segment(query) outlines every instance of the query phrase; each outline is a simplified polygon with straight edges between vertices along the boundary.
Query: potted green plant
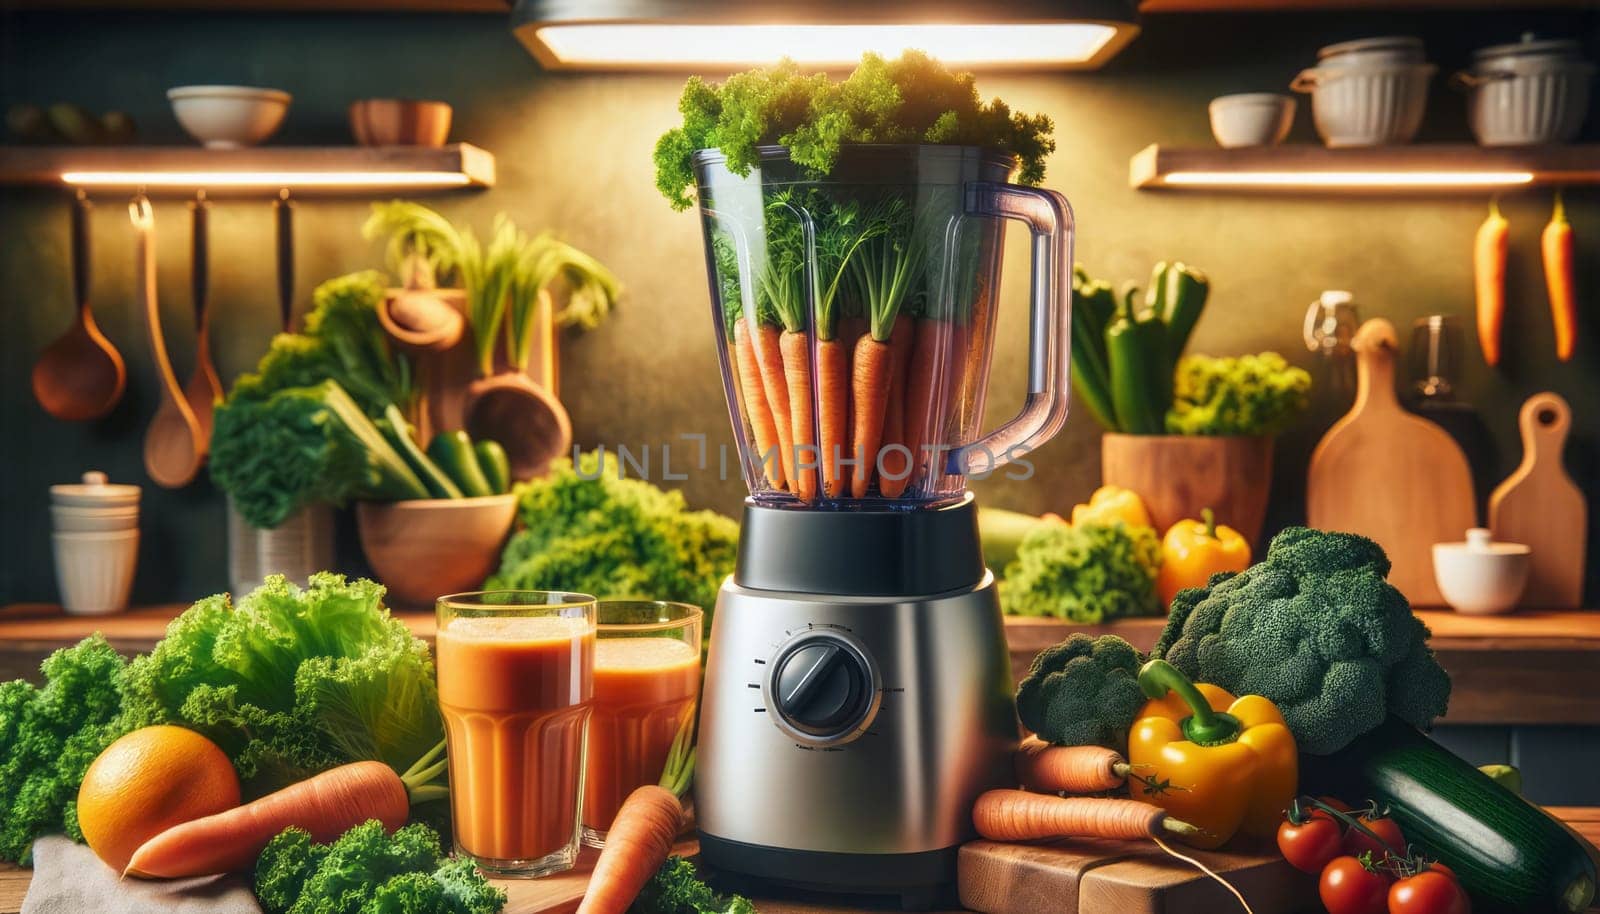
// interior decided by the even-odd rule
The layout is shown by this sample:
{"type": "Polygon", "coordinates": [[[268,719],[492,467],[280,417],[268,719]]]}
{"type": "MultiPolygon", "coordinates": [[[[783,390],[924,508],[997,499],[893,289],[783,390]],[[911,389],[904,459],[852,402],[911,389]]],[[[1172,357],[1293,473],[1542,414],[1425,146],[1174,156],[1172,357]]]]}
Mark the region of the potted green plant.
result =
{"type": "Polygon", "coordinates": [[[1272,352],[1234,357],[1183,356],[1189,337],[1204,309],[1210,287],[1203,273],[1179,263],[1159,263],[1143,298],[1130,283],[1118,295],[1110,285],[1075,268],[1071,376],[1078,399],[1107,431],[1102,440],[1102,483],[1130,489],[1141,496],[1158,530],[1207,510],[1254,542],[1260,538],[1270,486],[1274,436],[1306,409],[1311,377],[1272,352]]]}

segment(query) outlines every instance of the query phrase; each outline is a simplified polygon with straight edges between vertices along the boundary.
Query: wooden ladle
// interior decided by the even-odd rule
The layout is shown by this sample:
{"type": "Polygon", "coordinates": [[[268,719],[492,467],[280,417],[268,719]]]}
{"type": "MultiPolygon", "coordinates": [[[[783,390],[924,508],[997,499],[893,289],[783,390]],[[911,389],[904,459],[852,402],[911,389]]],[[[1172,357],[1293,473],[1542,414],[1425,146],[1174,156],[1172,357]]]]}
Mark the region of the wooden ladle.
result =
{"type": "Polygon", "coordinates": [[[126,371],[123,358],[99,329],[93,317],[89,301],[91,260],[89,242],[89,214],[91,205],[81,190],[71,205],[71,254],[75,297],[78,305],[78,316],[71,328],[42,352],[32,371],[32,386],[35,397],[48,414],[65,421],[84,421],[98,418],[108,413],[120,399],[125,387],[126,371]]]}
{"type": "Polygon", "coordinates": [[[391,290],[376,311],[379,323],[402,347],[412,352],[441,351],[453,348],[464,334],[465,320],[457,301],[465,298],[462,290],[441,290],[436,287],[433,271],[424,259],[416,255],[410,255],[403,266],[405,274],[403,288],[391,290]]]}
{"type": "Polygon", "coordinates": [[[214,406],[222,399],[222,388],[211,354],[209,344],[208,281],[208,203],[202,190],[191,204],[193,233],[192,242],[192,294],[196,326],[196,354],[193,372],[184,387],[184,395],[201,431],[198,447],[202,454],[208,453],[213,423],[214,406]]]}
{"type": "Polygon", "coordinates": [[[143,303],[153,356],[161,381],[162,400],[146,432],[144,443],[144,460],[146,471],[157,484],[167,488],[180,488],[193,480],[204,459],[201,428],[173,371],[161,327],[158,307],[153,208],[142,192],[129,203],[129,214],[137,235],[137,281],[143,303]]]}
{"type": "Polygon", "coordinates": [[[538,366],[541,383],[531,379],[526,371],[532,354],[524,349],[500,373],[474,381],[468,386],[463,423],[473,439],[486,438],[499,442],[506,451],[513,480],[529,479],[544,473],[552,460],[568,452],[572,443],[571,417],[556,395],[553,326],[554,305],[549,290],[539,290],[531,319],[539,329],[535,338],[543,348],[538,366]]]}

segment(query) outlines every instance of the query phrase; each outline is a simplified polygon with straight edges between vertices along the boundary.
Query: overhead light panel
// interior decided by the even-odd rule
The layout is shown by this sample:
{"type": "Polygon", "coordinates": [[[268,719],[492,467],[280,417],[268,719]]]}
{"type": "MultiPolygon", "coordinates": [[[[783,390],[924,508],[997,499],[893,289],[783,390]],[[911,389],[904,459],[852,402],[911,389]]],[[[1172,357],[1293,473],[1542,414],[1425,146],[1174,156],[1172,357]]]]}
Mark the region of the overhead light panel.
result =
{"type": "Polygon", "coordinates": [[[830,69],[852,67],[868,50],[891,58],[908,49],[923,50],[948,65],[969,68],[1014,69],[1097,69],[1138,33],[1133,0],[1089,0],[964,3],[943,10],[938,3],[820,1],[800,4],[747,0],[743,3],[619,0],[518,0],[513,12],[514,33],[546,68],[578,70],[734,70],[790,58],[802,65],[830,69]]]}
{"type": "Polygon", "coordinates": [[[1418,144],[1402,146],[1332,149],[1309,146],[1255,147],[1235,149],[1147,147],[1130,158],[1129,184],[1136,189],[1311,192],[1445,192],[1533,186],[1600,183],[1600,145],[1483,148],[1474,145],[1418,144]]]}

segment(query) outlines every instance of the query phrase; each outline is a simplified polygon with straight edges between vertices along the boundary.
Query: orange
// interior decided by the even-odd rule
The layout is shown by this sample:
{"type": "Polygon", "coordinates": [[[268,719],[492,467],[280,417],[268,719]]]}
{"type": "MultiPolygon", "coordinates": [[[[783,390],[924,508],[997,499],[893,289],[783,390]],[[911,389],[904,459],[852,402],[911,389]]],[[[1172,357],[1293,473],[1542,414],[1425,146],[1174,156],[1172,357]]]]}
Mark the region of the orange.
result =
{"type": "Polygon", "coordinates": [[[240,802],[240,785],[231,761],[215,743],[190,729],[163,725],[138,729],[111,743],[90,766],[79,789],[77,809],[80,826],[90,848],[107,864],[122,873],[137,847],[169,827],[236,807],[240,802]]]}

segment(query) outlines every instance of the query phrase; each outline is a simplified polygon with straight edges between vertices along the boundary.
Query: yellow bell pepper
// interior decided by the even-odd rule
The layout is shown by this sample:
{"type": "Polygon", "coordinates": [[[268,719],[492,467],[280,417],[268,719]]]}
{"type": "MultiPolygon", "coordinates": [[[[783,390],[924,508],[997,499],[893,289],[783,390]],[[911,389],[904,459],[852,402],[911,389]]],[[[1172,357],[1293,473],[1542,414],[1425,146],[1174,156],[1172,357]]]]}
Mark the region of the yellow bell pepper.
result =
{"type": "Polygon", "coordinates": [[[1208,508],[1202,511],[1202,520],[1183,520],[1172,525],[1165,534],[1162,543],[1163,560],[1157,581],[1157,591],[1163,607],[1169,606],[1179,590],[1194,587],[1204,587],[1213,574],[1226,571],[1242,571],[1250,565],[1251,551],[1249,543],[1233,528],[1216,524],[1213,512],[1208,508]]]}
{"type": "Polygon", "coordinates": [[[1074,506],[1071,513],[1071,523],[1075,525],[1082,523],[1110,525],[1120,520],[1130,526],[1151,526],[1150,518],[1145,506],[1136,492],[1116,486],[1103,486],[1093,492],[1088,502],[1074,506]]]}
{"type": "Polygon", "coordinates": [[[1131,766],[1130,789],[1133,797],[1159,806],[1175,818],[1198,828],[1200,833],[1184,840],[1200,848],[1217,848],[1238,833],[1264,837],[1273,834],[1286,809],[1296,795],[1298,775],[1296,742],[1275,705],[1264,697],[1249,695],[1239,698],[1211,684],[1195,685],[1166,660],[1152,660],[1142,668],[1138,678],[1144,693],[1152,699],[1144,706],[1130,733],[1128,760],[1131,766]]]}

